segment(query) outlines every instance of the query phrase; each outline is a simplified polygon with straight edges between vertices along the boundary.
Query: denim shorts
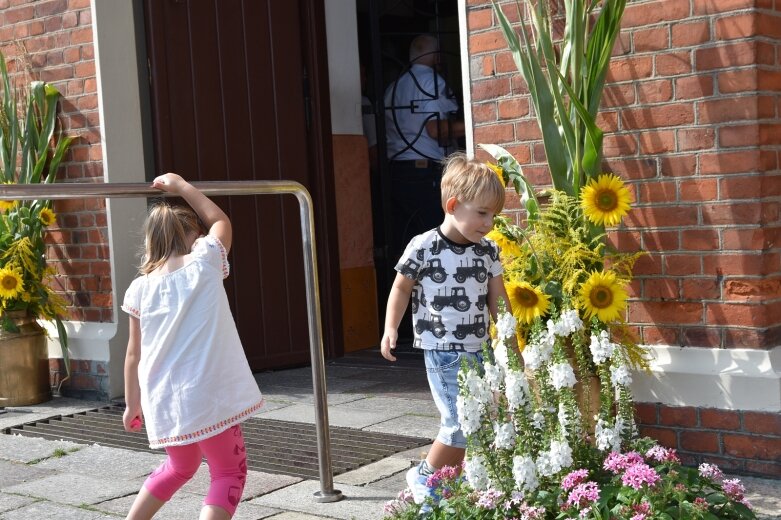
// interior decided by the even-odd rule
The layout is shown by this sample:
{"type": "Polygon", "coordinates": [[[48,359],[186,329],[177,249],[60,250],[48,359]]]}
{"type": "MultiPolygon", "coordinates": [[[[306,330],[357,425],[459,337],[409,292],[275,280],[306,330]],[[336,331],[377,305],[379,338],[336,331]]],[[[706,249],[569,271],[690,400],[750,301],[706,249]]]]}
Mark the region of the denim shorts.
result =
{"type": "Polygon", "coordinates": [[[453,447],[466,448],[466,439],[461,430],[456,405],[456,401],[459,393],[458,380],[458,375],[461,365],[461,360],[465,358],[471,363],[477,362],[482,365],[483,357],[481,352],[472,353],[454,350],[445,351],[431,350],[425,350],[424,355],[427,377],[435,403],[441,415],[441,422],[437,440],[443,444],[453,447]]]}

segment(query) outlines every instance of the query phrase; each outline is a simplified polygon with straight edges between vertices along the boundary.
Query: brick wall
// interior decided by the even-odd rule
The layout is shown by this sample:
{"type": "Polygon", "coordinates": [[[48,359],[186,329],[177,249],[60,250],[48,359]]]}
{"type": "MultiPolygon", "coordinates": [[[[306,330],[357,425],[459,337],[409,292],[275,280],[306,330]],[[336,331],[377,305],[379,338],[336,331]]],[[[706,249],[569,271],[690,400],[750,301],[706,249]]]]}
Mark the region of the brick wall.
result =
{"type": "MultiPolygon", "coordinates": [[[[612,61],[599,122],[606,133],[604,143],[605,169],[623,176],[637,200],[624,225],[611,234],[611,241],[624,250],[642,248],[650,253],[637,264],[628,317],[643,343],[705,347],[773,348],[781,341],[781,271],[779,198],[781,194],[779,155],[781,148],[781,2],[770,0],[629,1],[612,61]]],[[[514,153],[535,185],[548,183],[539,129],[530,108],[526,87],[509,54],[488,1],[470,0],[468,8],[469,44],[475,143],[499,143],[514,153]]],[[[514,0],[505,5],[509,18],[518,20],[514,0]]],[[[519,211],[517,202],[511,200],[510,211],[519,211]]]]}
{"type": "MultiPolygon", "coordinates": [[[[0,44],[14,78],[21,85],[32,79],[48,81],[62,93],[59,119],[63,132],[75,138],[61,169],[57,182],[103,182],[103,174],[99,122],[98,101],[89,0],[0,0],[0,44]]],[[[48,258],[61,274],[55,283],[70,303],[69,312],[71,320],[97,322],[112,321],[112,295],[105,207],[105,200],[84,199],[55,202],[54,209],[58,216],[57,225],[49,236],[48,258]]]]}
{"type": "MultiPolygon", "coordinates": [[[[781,204],[781,0],[629,0],[607,81],[599,123],[604,132],[604,169],[621,175],[637,199],[629,216],[609,239],[622,250],[644,249],[650,253],[637,264],[627,317],[641,343],[689,347],[771,349],[781,344],[781,204]]],[[[474,143],[498,143],[514,153],[531,181],[539,187],[549,182],[541,139],[525,85],[509,53],[488,0],[467,1],[474,143]]],[[[679,449],[687,462],[714,461],[733,471],[781,477],[781,425],[777,414],[707,408],[675,407],[646,403],[638,405],[641,432],[679,449]]],[[[511,21],[519,21],[515,0],[501,3],[511,21]]],[[[521,219],[517,196],[508,201],[509,211],[521,219]]]]}
{"type": "Polygon", "coordinates": [[[676,448],[685,464],[698,465],[703,462],[715,463],[725,471],[781,478],[781,462],[778,455],[781,451],[781,417],[778,413],[733,411],[709,408],[675,407],[649,403],[640,403],[635,406],[640,433],[654,438],[667,447],[676,448]]]}

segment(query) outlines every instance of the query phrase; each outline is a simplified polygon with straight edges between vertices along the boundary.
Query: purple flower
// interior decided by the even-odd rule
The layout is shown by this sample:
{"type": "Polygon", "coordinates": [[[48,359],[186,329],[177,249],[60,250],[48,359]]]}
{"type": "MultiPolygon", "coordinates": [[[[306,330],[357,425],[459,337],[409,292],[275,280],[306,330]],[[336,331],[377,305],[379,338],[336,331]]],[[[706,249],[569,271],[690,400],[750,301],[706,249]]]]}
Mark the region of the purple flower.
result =
{"type": "Polygon", "coordinates": [[[576,485],[569,495],[564,507],[569,507],[574,506],[581,509],[598,500],[600,495],[600,490],[596,482],[590,481],[576,485]]]}
{"type": "Polygon", "coordinates": [[[588,475],[588,470],[584,469],[579,469],[574,471],[573,471],[564,477],[561,482],[561,488],[566,491],[570,490],[587,479],[588,475]]]}
{"type": "Polygon", "coordinates": [[[502,498],[502,494],[499,490],[489,489],[488,490],[479,492],[479,497],[477,501],[477,506],[481,508],[486,509],[492,510],[496,508],[502,498]]]}
{"type": "Polygon", "coordinates": [[[521,516],[520,520],[540,520],[544,519],[546,511],[544,507],[540,506],[538,507],[523,505],[518,509],[521,516]]]}
{"type": "Polygon", "coordinates": [[[623,484],[639,490],[645,484],[652,488],[660,479],[660,477],[653,468],[644,463],[637,463],[625,469],[626,471],[621,479],[623,484]]]}
{"type": "Polygon", "coordinates": [[[739,479],[727,479],[723,481],[723,490],[726,495],[731,499],[739,502],[743,501],[745,492],[745,488],[739,479]]]}
{"type": "Polygon", "coordinates": [[[629,519],[632,520],[646,520],[647,516],[643,513],[639,513],[634,515],[629,519]]]}
{"type": "Polygon", "coordinates": [[[699,473],[702,477],[707,478],[711,480],[716,482],[720,482],[723,478],[723,474],[719,467],[713,464],[707,463],[701,463],[698,469],[699,473]]]}

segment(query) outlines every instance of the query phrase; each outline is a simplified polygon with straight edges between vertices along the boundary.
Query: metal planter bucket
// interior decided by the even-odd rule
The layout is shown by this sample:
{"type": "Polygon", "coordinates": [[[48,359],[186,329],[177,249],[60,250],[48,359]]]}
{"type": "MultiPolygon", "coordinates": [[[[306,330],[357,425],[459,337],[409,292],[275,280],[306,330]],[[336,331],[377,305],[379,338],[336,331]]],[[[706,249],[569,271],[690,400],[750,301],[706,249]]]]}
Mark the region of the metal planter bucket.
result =
{"type": "Polygon", "coordinates": [[[23,314],[23,317],[13,317],[16,324],[20,329],[19,333],[7,332],[0,328],[0,407],[22,406],[41,403],[52,399],[48,352],[45,331],[35,320],[23,314]]]}

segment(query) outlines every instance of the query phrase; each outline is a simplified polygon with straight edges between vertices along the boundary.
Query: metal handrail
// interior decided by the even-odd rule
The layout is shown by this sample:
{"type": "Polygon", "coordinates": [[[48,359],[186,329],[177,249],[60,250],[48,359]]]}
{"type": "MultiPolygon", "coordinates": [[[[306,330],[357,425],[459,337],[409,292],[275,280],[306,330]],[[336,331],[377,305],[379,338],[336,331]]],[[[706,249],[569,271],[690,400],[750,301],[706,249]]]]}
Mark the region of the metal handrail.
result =
{"type": "MultiPolygon", "coordinates": [[[[294,194],[299,201],[300,209],[309,333],[315,407],[320,485],[320,491],[313,494],[316,502],[334,502],[344,498],[340,491],[334,489],[330,444],[322,333],[321,312],[314,237],[313,202],[309,193],[303,185],[294,181],[210,181],[206,182],[192,182],[193,186],[208,196],[280,194],[294,194]]],[[[61,183],[57,184],[0,184],[0,200],[56,200],[94,197],[103,198],[113,198],[164,197],[173,195],[154,188],[147,183],[61,183]]]]}

